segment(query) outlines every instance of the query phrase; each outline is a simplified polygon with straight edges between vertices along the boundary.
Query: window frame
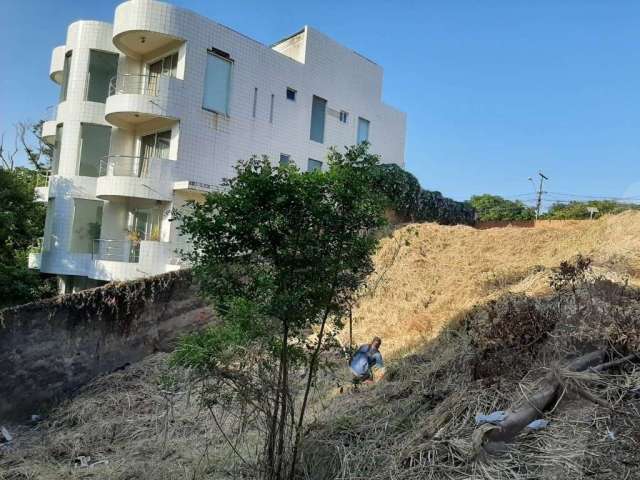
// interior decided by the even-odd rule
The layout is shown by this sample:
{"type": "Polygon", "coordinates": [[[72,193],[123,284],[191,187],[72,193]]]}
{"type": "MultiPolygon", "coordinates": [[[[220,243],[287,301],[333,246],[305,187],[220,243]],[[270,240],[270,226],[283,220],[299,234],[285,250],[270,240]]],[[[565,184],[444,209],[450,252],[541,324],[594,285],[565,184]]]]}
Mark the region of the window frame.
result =
{"type": "Polygon", "coordinates": [[[230,66],[228,78],[228,84],[226,104],[225,106],[226,112],[220,112],[211,108],[207,108],[204,104],[204,99],[206,91],[206,75],[208,63],[208,56],[205,65],[205,73],[202,105],[202,109],[208,112],[223,116],[227,118],[230,116],[230,102],[233,90],[234,65],[235,63],[234,59],[229,56],[221,55],[222,51],[214,48],[211,48],[206,51],[206,55],[211,55],[230,63],[230,66]]]}
{"type": "Polygon", "coordinates": [[[322,161],[311,158],[308,158],[307,167],[307,172],[322,171],[324,166],[324,164],[322,161]],[[312,162],[317,162],[316,168],[311,169],[312,162]]]}
{"type": "Polygon", "coordinates": [[[358,121],[356,125],[356,144],[360,144],[366,141],[366,142],[371,143],[370,140],[370,134],[371,122],[367,119],[363,117],[359,116],[358,117],[358,121]],[[367,137],[366,139],[361,141],[359,138],[360,136],[360,125],[361,121],[363,121],[367,123],[367,137]]]}
{"type": "Polygon", "coordinates": [[[313,141],[320,144],[324,144],[325,139],[326,127],[326,122],[328,106],[328,101],[325,99],[317,95],[312,95],[312,105],[310,119],[310,131],[309,137],[310,141],[313,141]],[[314,129],[313,130],[314,120],[314,109],[315,99],[319,99],[321,104],[323,105],[322,124],[321,135],[319,140],[313,137],[314,129]]]}

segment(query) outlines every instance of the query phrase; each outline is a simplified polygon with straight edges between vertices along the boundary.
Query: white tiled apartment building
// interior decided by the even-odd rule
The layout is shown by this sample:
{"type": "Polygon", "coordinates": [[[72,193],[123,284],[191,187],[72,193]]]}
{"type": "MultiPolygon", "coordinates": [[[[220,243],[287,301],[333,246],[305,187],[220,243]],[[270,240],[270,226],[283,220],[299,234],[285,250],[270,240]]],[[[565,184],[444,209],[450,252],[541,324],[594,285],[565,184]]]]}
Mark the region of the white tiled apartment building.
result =
{"type": "Polygon", "coordinates": [[[309,27],[269,47],[213,21],[186,10],[151,0],[130,0],[116,7],[113,24],[95,21],[76,21],[68,27],[66,42],[53,50],[49,77],[60,86],[60,100],[50,119],[43,124],[43,139],[54,146],[54,158],[50,180],[35,190],[39,200],[48,203],[42,250],[30,256],[30,266],[59,276],[61,292],[83,289],[104,281],[133,279],[181,268],[176,250],[181,244],[174,222],[169,222],[171,210],[216,188],[224,178],[231,176],[237,160],[265,154],[274,162],[293,162],[302,170],[322,168],[329,146],[344,147],[367,138],[373,152],[380,154],[384,162],[404,165],[405,114],[381,102],[383,68],[309,27]]]}

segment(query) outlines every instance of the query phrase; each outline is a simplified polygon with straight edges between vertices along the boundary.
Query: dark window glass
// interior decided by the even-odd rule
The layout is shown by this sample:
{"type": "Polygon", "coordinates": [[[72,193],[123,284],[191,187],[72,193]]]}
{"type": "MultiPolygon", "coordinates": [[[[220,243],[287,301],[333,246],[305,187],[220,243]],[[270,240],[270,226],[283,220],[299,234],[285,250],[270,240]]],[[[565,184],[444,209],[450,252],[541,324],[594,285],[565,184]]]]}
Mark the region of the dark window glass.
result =
{"type": "Polygon", "coordinates": [[[281,153],[280,156],[279,165],[281,166],[285,166],[290,164],[290,155],[281,153]]]}
{"type": "Polygon", "coordinates": [[[322,168],[322,162],[314,159],[309,158],[308,161],[308,166],[307,171],[312,172],[312,171],[321,170],[322,168]]]}
{"type": "Polygon", "coordinates": [[[108,95],[110,81],[117,75],[118,55],[111,53],[94,50],[90,50],[88,78],[87,101],[105,103],[108,95]]]}
{"type": "Polygon", "coordinates": [[[313,96],[311,118],[310,139],[319,143],[323,143],[324,141],[325,118],[327,101],[317,96],[313,96]]]}
{"type": "Polygon", "coordinates": [[[67,98],[70,69],[72,56],[72,52],[70,51],[66,53],[64,63],[62,84],[60,94],[60,102],[64,102],[67,98]]]}
{"type": "Polygon", "coordinates": [[[287,88],[286,93],[286,98],[289,100],[295,101],[296,97],[296,90],[295,90],[291,88],[287,88]]]}
{"type": "Polygon", "coordinates": [[[99,176],[100,164],[109,153],[109,145],[110,141],[111,127],[99,125],[82,123],[81,126],[81,137],[80,160],[78,170],[78,175],[83,176],[95,177],[99,176]]]}

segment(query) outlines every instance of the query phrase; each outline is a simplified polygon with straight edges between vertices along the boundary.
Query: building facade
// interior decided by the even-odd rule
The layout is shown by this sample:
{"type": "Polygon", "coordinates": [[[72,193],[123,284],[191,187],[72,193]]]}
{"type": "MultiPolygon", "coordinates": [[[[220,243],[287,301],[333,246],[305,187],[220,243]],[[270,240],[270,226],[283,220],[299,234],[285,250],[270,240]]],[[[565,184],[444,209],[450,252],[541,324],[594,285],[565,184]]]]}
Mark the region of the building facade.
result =
{"type": "Polygon", "coordinates": [[[404,165],[405,114],[382,103],[382,68],[310,27],[268,47],[216,22],[168,4],[149,0],[130,0],[116,7],[113,24],[94,21],[77,21],[69,26],[65,44],[53,50],[49,77],[60,86],[59,103],[43,126],[43,139],[54,147],[51,176],[35,190],[37,199],[48,204],[42,249],[30,256],[30,266],[59,276],[62,293],[85,288],[107,281],[133,279],[181,268],[178,251],[184,243],[170,219],[171,211],[189,200],[198,200],[232,174],[238,160],[266,154],[274,164],[293,162],[302,170],[323,168],[328,147],[351,145],[367,139],[373,152],[381,155],[384,162],[404,165]]]}

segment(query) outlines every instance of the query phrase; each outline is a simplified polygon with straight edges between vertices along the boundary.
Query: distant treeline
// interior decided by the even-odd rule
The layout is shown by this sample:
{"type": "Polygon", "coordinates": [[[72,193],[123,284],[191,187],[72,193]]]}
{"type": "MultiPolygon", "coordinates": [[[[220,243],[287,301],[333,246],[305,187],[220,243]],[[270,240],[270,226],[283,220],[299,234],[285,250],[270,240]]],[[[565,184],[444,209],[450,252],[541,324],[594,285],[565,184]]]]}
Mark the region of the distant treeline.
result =
{"type": "Polygon", "coordinates": [[[405,221],[426,222],[434,222],[447,225],[460,224],[474,225],[475,219],[475,212],[472,206],[467,202],[459,202],[443,196],[440,192],[422,189],[416,177],[394,164],[384,164],[379,166],[375,187],[387,196],[390,203],[389,207],[400,217],[405,221]]]}
{"type": "MultiPolygon", "coordinates": [[[[525,221],[535,219],[535,209],[519,201],[511,201],[495,195],[486,194],[472,197],[468,203],[476,210],[478,221],[482,222],[497,221],[525,221]]],[[[596,208],[598,212],[594,213],[594,218],[607,214],[616,214],[623,211],[640,209],[640,204],[624,203],[611,200],[592,200],[588,201],[555,202],[547,211],[541,214],[540,219],[553,220],[587,219],[591,217],[589,208],[596,208]]]]}

